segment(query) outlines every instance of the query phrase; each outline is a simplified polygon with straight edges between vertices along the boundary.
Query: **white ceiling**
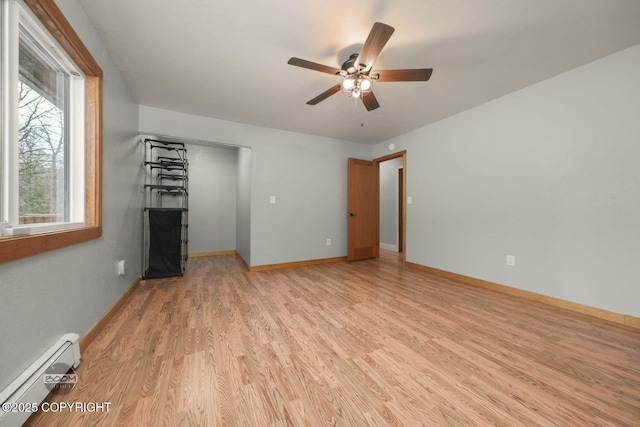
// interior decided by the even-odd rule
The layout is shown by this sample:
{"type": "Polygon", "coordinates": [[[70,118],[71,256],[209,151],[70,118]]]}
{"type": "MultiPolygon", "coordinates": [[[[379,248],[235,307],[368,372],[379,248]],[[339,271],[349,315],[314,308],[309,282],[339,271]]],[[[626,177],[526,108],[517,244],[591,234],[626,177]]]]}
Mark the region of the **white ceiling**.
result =
{"type": "Polygon", "coordinates": [[[376,143],[407,132],[631,46],[640,43],[640,0],[419,0],[243,0],[80,0],[114,59],[139,104],[239,122],[359,142],[376,143]],[[339,92],[314,107],[305,102],[339,82],[340,77],[288,65],[290,56],[337,67],[361,46],[376,20],[395,27],[395,32],[377,60],[373,69],[434,68],[430,82],[376,83],[373,88],[381,107],[371,112],[339,92]]]}

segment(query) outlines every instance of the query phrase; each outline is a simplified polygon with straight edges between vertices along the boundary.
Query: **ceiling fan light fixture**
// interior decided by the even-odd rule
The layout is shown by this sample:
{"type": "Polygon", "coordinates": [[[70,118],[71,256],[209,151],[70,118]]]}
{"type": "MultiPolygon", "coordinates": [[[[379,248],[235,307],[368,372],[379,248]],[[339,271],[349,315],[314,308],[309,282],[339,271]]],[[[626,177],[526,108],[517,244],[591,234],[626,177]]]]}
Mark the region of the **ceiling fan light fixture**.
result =
{"type": "Polygon", "coordinates": [[[371,80],[367,75],[361,74],[354,74],[352,75],[346,76],[343,80],[341,87],[344,94],[350,97],[359,98],[372,91],[372,84],[371,80]]]}
{"type": "Polygon", "coordinates": [[[342,83],[342,88],[345,90],[349,90],[353,88],[356,84],[354,80],[353,76],[349,76],[345,78],[344,79],[342,83]]]}

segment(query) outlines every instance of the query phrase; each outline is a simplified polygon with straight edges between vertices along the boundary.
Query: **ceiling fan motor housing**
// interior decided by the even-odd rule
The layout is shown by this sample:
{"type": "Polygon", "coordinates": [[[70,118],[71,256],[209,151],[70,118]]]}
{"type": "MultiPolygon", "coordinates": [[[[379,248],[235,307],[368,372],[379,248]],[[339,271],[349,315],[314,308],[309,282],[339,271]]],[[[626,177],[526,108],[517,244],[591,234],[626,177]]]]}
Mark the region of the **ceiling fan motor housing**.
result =
{"type": "Polygon", "coordinates": [[[359,53],[355,53],[351,54],[348,60],[343,63],[341,69],[349,74],[353,74],[359,71],[359,69],[363,68],[366,66],[363,64],[359,64],[359,66],[356,66],[356,62],[359,56],[359,53]]]}

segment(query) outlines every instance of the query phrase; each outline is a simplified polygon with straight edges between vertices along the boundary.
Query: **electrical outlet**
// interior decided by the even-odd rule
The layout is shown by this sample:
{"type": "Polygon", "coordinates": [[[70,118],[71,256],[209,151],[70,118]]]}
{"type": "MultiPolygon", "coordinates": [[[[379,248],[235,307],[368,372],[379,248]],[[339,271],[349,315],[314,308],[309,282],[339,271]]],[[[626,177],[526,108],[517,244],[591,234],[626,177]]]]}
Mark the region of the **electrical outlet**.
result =
{"type": "Polygon", "coordinates": [[[513,255],[507,255],[506,260],[506,264],[509,266],[515,266],[515,256],[513,255]]]}
{"type": "Polygon", "coordinates": [[[123,260],[119,260],[117,263],[117,269],[118,275],[123,276],[125,275],[125,261],[123,260]]]}
{"type": "Polygon", "coordinates": [[[326,245],[328,246],[332,245],[332,240],[329,238],[327,238],[326,241],[326,245]]]}

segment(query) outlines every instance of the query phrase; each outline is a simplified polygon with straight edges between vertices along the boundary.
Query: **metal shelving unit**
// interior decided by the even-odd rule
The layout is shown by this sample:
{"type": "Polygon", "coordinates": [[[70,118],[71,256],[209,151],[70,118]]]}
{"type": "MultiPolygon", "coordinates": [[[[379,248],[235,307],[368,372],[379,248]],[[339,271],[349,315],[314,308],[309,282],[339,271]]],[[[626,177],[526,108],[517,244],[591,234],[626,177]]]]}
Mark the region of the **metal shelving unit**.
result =
{"type": "Polygon", "coordinates": [[[148,138],[144,138],[144,169],[145,181],[144,185],[145,197],[143,212],[143,256],[143,279],[175,276],[183,274],[188,256],[188,170],[187,149],[184,143],[148,138]]]}

